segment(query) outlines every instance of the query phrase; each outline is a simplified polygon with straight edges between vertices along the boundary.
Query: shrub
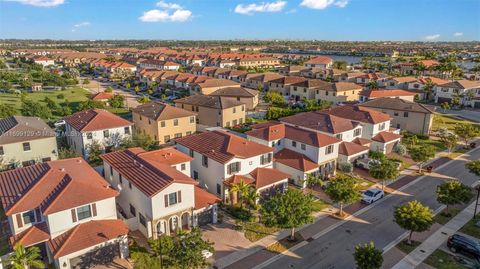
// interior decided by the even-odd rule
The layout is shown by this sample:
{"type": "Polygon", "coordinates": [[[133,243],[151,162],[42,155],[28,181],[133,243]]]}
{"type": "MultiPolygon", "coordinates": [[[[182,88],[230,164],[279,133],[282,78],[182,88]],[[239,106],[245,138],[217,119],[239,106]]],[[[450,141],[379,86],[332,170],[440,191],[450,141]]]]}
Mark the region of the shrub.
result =
{"type": "Polygon", "coordinates": [[[385,157],[384,153],[383,153],[379,151],[374,151],[370,150],[368,154],[368,155],[371,159],[380,160],[384,159],[385,157]]]}
{"type": "Polygon", "coordinates": [[[393,149],[395,153],[396,153],[402,156],[406,155],[407,151],[407,150],[406,146],[400,143],[396,143],[393,149]]]}
{"type": "Polygon", "coordinates": [[[229,206],[228,208],[227,206],[227,211],[234,217],[240,220],[245,221],[250,221],[254,218],[250,212],[245,208],[241,208],[236,206],[229,206]]]}
{"type": "Polygon", "coordinates": [[[351,173],[353,170],[353,166],[352,164],[348,162],[343,162],[345,163],[339,163],[338,167],[340,171],[348,173],[351,173]]]}
{"type": "Polygon", "coordinates": [[[65,95],[61,93],[62,94],[58,94],[57,97],[57,99],[64,99],[65,97],[65,95]]]}

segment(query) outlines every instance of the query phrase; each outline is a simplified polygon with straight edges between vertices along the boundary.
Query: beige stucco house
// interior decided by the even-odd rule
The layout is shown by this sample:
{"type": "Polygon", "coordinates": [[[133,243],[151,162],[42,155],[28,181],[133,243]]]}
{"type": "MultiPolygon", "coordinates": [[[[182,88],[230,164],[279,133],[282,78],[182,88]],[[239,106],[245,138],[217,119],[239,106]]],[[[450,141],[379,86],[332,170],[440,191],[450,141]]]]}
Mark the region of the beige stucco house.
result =
{"type": "Polygon", "coordinates": [[[259,100],[259,91],[247,88],[241,87],[225,87],[227,88],[222,88],[210,94],[210,96],[219,96],[223,97],[227,100],[238,101],[245,104],[247,110],[254,110],[258,104],[259,100]]]}

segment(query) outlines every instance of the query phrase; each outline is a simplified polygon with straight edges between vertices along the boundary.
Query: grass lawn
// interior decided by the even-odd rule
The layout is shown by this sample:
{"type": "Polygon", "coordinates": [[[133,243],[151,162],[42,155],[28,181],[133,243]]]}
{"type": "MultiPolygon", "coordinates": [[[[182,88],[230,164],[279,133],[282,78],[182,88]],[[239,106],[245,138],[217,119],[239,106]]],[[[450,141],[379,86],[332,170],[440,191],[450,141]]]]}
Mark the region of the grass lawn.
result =
{"type": "Polygon", "coordinates": [[[322,200],[318,199],[313,202],[313,212],[319,212],[329,207],[331,205],[326,202],[322,200]]]}
{"type": "Polygon", "coordinates": [[[249,241],[254,242],[259,240],[278,231],[279,231],[279,229],[274,227],[268,227],[261,223],[247,222],[238,222],[238,224],[242,226],[244,231],[244,235],[249,241]]]}
{"type": "Polygon", "coordinates": [[[432,126],[432,131],[436,131],[441,128],[446,128],[451,131],[453,131],[456,124],[461,123],[473,123],[473,122],[463,119],[459,118],[454,115],[436,114],[434,114],[434,116],[432,126]]]}
{"type": "Polygon", "coordinates": [[[443,225],[445,224],[458,214],[461,210],[457,208],[449,208],[449,216],[444,215],[445,209],[434,217],[434,221],[438,223],[443,225]]]}
{"type": "Polygon", "coordinates": [[[373,182],[361,177],[355,177],[356,183],[357,181],[358,186],[357,186],[360,191],[366,190],[370,188],[373,184],[374,186],[374,182],[373,182]]]}
{"type": "Polygon", "coordinates": [[[407,240],[405,239],[396,245],[396,247],[406,254],[410,253],[412,251],[422,243],[417,241],[412,240],[411,243],[411,245],[407,244],[407,240]]]}
{"type": "Polygon", "coordinates": [[[454,256],[453,256],[448,253],[441,250],[437,249],[423,262],[435,268],[440,269],[461,269],[468,268],[454,260],[454,256]]]}
{"type": "Polygon", "coordinates": [[[471,220],[460,229],[460,232],[467,234],[476,238],[480,239],[480,227],[475,224],[478,222],[480,222],[480,218],[477,214],[477,216],[476,220],[471,220]]]}
{"type": "Polygon", "coordinates": [[[288,237],[274,243],[268,246],[266,249],[267,250],[273,253],[278,253],[278,254],[282,253],[297,244],[303,241],[304,240],[301,235],[300,236],[297,232],[295,235],[295,241],[290,241],[288,237]]]}

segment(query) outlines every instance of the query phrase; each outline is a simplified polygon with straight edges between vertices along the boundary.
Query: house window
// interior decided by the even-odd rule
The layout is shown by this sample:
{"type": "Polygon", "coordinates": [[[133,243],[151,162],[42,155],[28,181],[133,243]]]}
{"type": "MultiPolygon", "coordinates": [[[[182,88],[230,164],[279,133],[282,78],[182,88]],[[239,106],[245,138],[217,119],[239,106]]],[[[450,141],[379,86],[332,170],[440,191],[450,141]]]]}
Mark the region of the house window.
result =
{"type": "Polygon", "coordinates": [[[76,210],[77,214],[77,219],[79,220],[81,220],[92,217],[90,205],[85,205],[87,206],[78,207],[76,210]]]}
{"type": "Polygon", "coordinates": [[[119,174],[119,181],[121,185],[123,182],[123,178],[121,174],[119,174]]]}
{"type": "Polygon", "coordinates": [[[139,216],[139,221],[145,228],[146,226],[146,220],[144,216],[140,213],[138,214],[139,216]]]}
{"type": "Polygon", "coordinates": [[[23,150],[26,151],[30,151],[31,150],[30,143],[28,142],[26,142],[22,144],[23,146],[23,150]]]}
{"type": "Polygon", "coordinates": [[[176,204],[177,204],[178,200],[177,199],[177,192],[172,193],[168,194],[168,205],[170,206],[176,204]]]}
{"type": "Polygon", "coordinates": [[[170,141],[170,135],[166,135],[165,137],[164,135],[164,142],[166,143],[170,141]]]}
{"type": "Polygon", "coordinates": [[[193,117],[190,117],[190,123],[195,123],[195,117],[191,116],[193,117]]]}
{"type": "Polygon", "coordinates": [[[130,209],[130,213],[134,216],[136,217],[136,210],[134,206],[130,204],[129,205],[130,209]]]}
{"type": "Polygon", "coordinates": [[[182,134],[180,133],[176,133],[175,136],[175,138],[181,138],[182,136],[182,134]]]}
{"type": "Polygon", "coordinates": [[[291,145],[293,146],[291,147],[296,147],[296,141],[292,141],[291,145]]]}
{"type": "Polygon", "coordinates": [[[302,150],[306,150],[306,145],[305,144],[301,144],[301,148],[302,150]]]}
{"type": "Polygon", "coordinates": [[[187,131],[186,134],[187,136],[192,134],[192,132],[191,131],[187,131]]]}
{"type": "Polygon", "coordinates": [[[404,117],[408,117],[409,113],[408,112],[404,112],[404,117]]]}
{"type": "Polygon", "coordinates": [[[148,124],[151,125],[151,121],[152,120],[148,119],[148,124]]]}
{"type": "Polygon", "coordinates": [[[129,184],[129,189],[132,189],[132,185],[130,181],[129,184]]]}
{"type": "Polygon", "coordinates": [[[381,130],[385,129],[385,123],[381,123],[379,127],[379,130],[381,130]]]}
{"type": "Polygon", "coordinates": [[[28,160],[30,161],[26,161],[22,162],[22,166],[24,167],[32,165],[36,164],[35,163],[35,161],[33,160],[28,160]]]}
{"type": "Polygon", "coordinates": [[[3,155],[4,155],[4,150],[3,146],[0,146],[0,156],[3,155]]]}
{"type": "Polygon", "coordinates": [[[266,154],[263,154],[261,157],[261,165],[267,164],[271,162],[272,160],[272,154],[270,153],[266,154]]]}
{"type": "Polygon", "coordinates": [[[236,126],[237,124],[237,120],[233,120],[232,123],[233,126],[236,126]]]}
{"type": "Polygon", "coordinates": [[[236,108],[234,107],[233,109],[233,113],[236,113],[236,108]]]}
{"type": "Polygon", "coordinates": [[[181,165],[181,171],[185,171],[186,169],[186,164],[184,163],[182,164],[181,165]]]}
{"type": "Polygon", "coordinates": [[[221,192],[221,185],[217,183],[216,186],[216,190],[218,195],[219,194],[220,196],[221,192]]]}
{"type": "Polygon", "coordinates": [[[161,127],[165,127],[165,121],[161,121],[160,124],[161,127]]]}
{"type": "Polygon", "coordinates": [[[194,152],[191,148],[189,151],[189,153],[190,157],[194,157],[194,152]]]}
{"type": "Polygon", "coordinates": [[[26,212],[22,214],[23,222],[25,224],[30,224],[35,222],[35,215],[33,210],[26,212]]]}
{"type": "Polygon", "coordinates": [[[394,116],[398,116],[399,115],[398,112],[394,112],[394,116]]]}
{"type": "Polygon", "coordinates": [[[361,128],[358,128],[354,130],[354,136],[357,137],[355,136],[360,136],[361,134],[361,128]]]}
{"type": "Polygon", "coordinates": [[[197,180],[198,180],[198,172],[197,171],[193,171],[193,178],[197,180]]]}
{"type": "Polygon", "coordinates": [[[208,167],[208,157],[204,155],[202,155],[202,164],[204,167],[208,167]]]}
{"type": "Polygon", "coordinates": [[[342,134],[338,134],[337,133],[336,138],[341,139],[342,139],[342,134]]]}
{"type": "Polygon", "coordinates": [[[104,130],[103,133],[104,137],[107,138],[109,137],[109,130],[104,130]]]}
{"type": "Polygon", "coordinates": [[[245,110],[245,106],[241,106],[243,112],[245,110]]]}
{"type": "Polygon", "coordinates": [[[173,125],[176,126],[178,126],[178,119],[174,119],[173,121],[173,125]]]}
{"type": "Polygon", "coordinates": [[[332,153],[333,151],[333,145],[330,145],[326,147],[325,154],[327,155],[332,153]]]}
{"type": "Polygon", "coordinates": [[[88,132],[86,135],[87,139],[91,140],[93,136],[91,132],[88,132]]]}
{"type": "Polygon", "coordinates": [[[241,167],[241,163],[239,162],[234,162],[236,163],[232,163],[227,166],[227,173],[230,174],[236,173],[240,171],[241,167]]]}
{"type": "Polygon", "coordinates": [[[124,133],[126,134],[130,134],[130,127],[124,127],[124,133]]]}

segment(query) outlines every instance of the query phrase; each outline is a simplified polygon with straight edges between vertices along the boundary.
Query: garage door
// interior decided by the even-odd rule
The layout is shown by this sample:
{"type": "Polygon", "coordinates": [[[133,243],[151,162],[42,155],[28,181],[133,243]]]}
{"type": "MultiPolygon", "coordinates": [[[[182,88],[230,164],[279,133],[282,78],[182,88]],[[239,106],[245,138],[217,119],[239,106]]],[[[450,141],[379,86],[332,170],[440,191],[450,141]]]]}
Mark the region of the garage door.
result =
{"type": "Polygon", "coordinates": [[[386,145],[386,152],[387,154],[391,152],[392,152],[394,146],[396,142],[395,143],[391,143],[386,145]]]}
{"type": "Polygon", "coordinates": [[[451,103],[451,99],[450,98],[438,97],[438,99],[437,103],[441,103],[439,104],[443,103],[448,102],[446,103],[451,103]]]}
{"type": "Polygon", "coordinates": [[[85,269],[94,267],[100,265],[107,265],[112,263],[115,258],[119,257],[120,250],[118,243],[112,243],[112,244],[105,246],[101,248],[91,250],[83,255],[70,259],[70,264],[72,269],[85,269]]]}
{"type": "Polygon", "coordinates": [[[208,209],[210,210],[206,210],[198,214],[198,224],[199,226],[208,224],[212,222],[212,209],[208,209]]]}
{"type": "Polygon", "coordinates": [[[474,101],[474,108],[480,108],[480,101],[476,101],[475,103],[474,101]]]}

